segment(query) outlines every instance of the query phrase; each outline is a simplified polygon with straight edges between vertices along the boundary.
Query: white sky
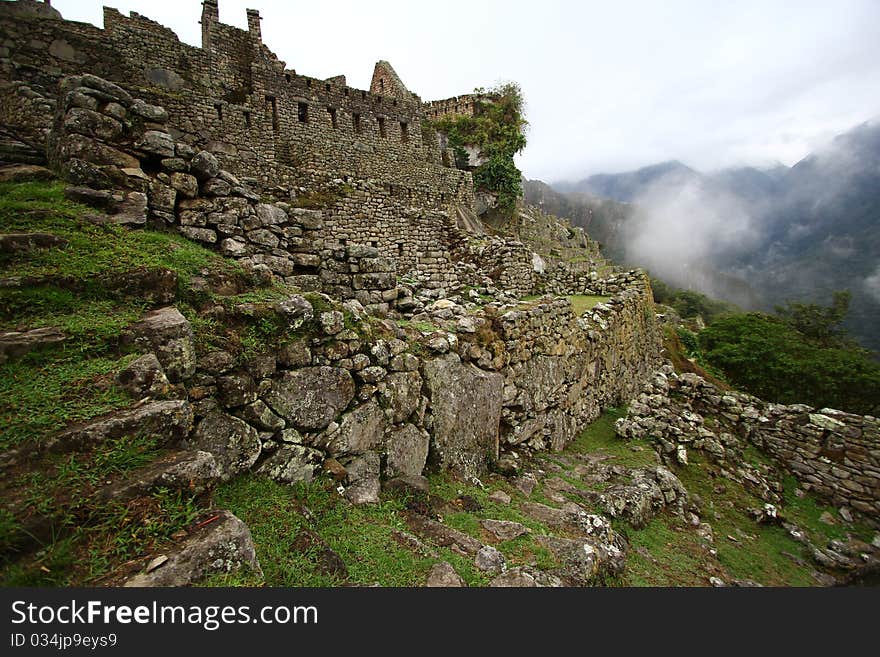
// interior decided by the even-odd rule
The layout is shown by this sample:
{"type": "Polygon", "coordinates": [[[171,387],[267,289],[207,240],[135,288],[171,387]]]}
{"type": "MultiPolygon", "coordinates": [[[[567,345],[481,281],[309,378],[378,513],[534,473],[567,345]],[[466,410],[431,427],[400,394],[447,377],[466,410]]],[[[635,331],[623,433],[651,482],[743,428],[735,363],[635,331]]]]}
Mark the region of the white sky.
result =
{"type": "MultiPolygon", "coordinates": [[[[738,164],[793,163],[840,132],[880,115],[880,0],[745,0],[589,1],[447,0],[425,3],[397,0],[319,1],[219,0],[221,22],[246,28],[246,6],[260,10],[264,42],[291,68],[319,79],[345,73],[349,85],[367,89],[375,61],[387,58],[410,89],[426,100],[444,98],[509,79],[520,83],[526,96],[529,144],[517,162],[527,177],[553,181],[630,169],[674,158],[703,171],[738,164]]],[[[201,1],[190,0],[52,0],[65,18],[102,24],[101,4],[142,14],[172,28],[184,42],[199,46],[201,1]]]]}

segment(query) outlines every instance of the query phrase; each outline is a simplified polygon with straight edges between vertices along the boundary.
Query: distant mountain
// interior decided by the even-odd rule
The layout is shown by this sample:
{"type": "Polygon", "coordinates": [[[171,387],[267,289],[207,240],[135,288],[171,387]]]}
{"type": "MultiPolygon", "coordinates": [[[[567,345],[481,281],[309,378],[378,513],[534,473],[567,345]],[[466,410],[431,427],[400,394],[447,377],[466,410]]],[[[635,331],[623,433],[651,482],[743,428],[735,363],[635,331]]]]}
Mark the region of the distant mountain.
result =
{"type": "Polygon", "coordinates": [[[705,178],[713,184],[751,203],[760,203],[777,196],[783,188],[783,181],[790,169],[780,164],[770,168],[740,167],[724,169],[709,175],[705,178]]]}
{"type": "Polygon", "coordinates": [[[573,219],[602,244],[607,256],[623,263],[644,266],[670,278],[673,284],[692,286],[735,303],[767,309],[791,299],[829,304],[833,290],[848,289],[854,294],[848,326],[864,345],[880,351],[880,210],[880,120],[857,126],[790,168],[780,165],[768,168],[740,167],[703,174],[675,160],[624,173],[594,175],[577,182],[547,186],[534,180],[525,184],[527,202],[542,202],[546,211],[573,219]],[[745,282],[747,287],[715,284],[727,280],[745,282]]]}
{"type": "Polygon", "coordinates": [[[682,184],[700,178],[701,174],[678,161],[669,161],[653,165],[630,172],[615,174],[600,174],[591,176],[576,183],[561,183],[556,186],[559,191],[583,193],[618,201],[634,201],[645,188],[662,180],[666,184],[682,184]]]}
{"type": "Polygon", "coordinates": [[[828,147],[808,156],[789,170],[780,182],[781,186],[773,204],[761,216],[764,238],[762,244],[741,262],[754,272],[754,279],[761,282],[768,303],[778,303],[791,298],[803,298],[827,302],[835,289],[849,289],[853,295],[849,325],[865,345],[880,350],[880,209],[880,121],[861,125],[835,139],[828,147]]]}
{"type": "Polygon", "coordinates": [[[574,225],[584,228],[592,238],[599,243],[605,256],[619,263],[624,263],[626,259],[622,231],[633,214],[633,205],[578,192],[562,193],[541,181],[522,180],[526,202],[554,215],[570,219],[574,225]]]}

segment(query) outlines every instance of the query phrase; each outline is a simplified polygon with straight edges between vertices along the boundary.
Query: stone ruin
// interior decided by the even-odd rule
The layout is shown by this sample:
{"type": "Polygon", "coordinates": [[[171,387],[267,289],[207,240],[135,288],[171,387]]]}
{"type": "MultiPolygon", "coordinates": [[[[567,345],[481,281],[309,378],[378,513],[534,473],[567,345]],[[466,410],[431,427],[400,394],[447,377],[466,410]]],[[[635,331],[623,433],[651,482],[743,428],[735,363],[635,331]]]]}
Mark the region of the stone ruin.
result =
{"type": "MultiPolygon", "coordinates": [[[[216,0],[203,1],[201,49],[181,43],[171,31],[144,17],[104,8],[104,29],[65,20],[45,3],[20,0],[0,4],[1,161],[47,163],[68,182],[67,197],[95,208],[96,220],[175,231],[237,261],[261,281],[287,284],[299,293],[264,308],[245,304],[224,312],[227,320],[269,316],[307,333],[277,350],[239,363],[225,351],[197,353],[190,324],[174,307],[173,284],[127,338],[144,353],[120,375],[120,383],[147,404],[57,435],[39,449],[63,451],[143,426],[167,438],[170,456],[143,473],[137,483],[106,493],[122,499],[159,485],[200,488],[253,469],[281,482],[307,481],[323,468],[339,477],[342,493],[353,503],[375,502],[383,480],[419,488],[426,466],[449,469],[474,479],[511,451],[561,449],[606,408],[630,401],[661,364],[661,344],[647,276],[610,267],[582,232],[556,225],[590,255],[586,260],[536,254],[524,241],[468,230],[479,225],[471,174],[455,167],[430,119],[475,111],[473,95],[426,103],[407,89],[388,62],[377,62],[369,91],[347,87],[344,75],[324,80],[299,75],[262,43],[259,13],[248,9],[248,31],[221,24],[216,0]],[[608,300],[577,316],[562,295],[607,295],[608,300]],[[432,327],[407,331],[389,318],[432,327]],[[380,332],[361,330],[376,317],[380,332]],[[303,293],[326,293],[318,305],[303,293]],[[523,296],[548,295],[525,303],[523,296]]],[[[798,409],[770,409],[773,429],[757,433],[739,400],[735,412],[754,442],[787,463],[820,492],[870,514],[877,512],[876,456],[864,438],[835,465],[816,456],[828,434],[838,443],[866,430],[876,445],[876,423],[798,409]]],[[[0,338],[0,357],[17,357],[41,337],[22,334],[0,338]]],[[[619,428],[624,436],[656,426],[648,403],[619,428]]],[[[223,530],[239,536],[243,562],[256,563],[238,519],[224,517],[223,530]]],[[[9,453],[0,456],[0,468],[13,467],[31,454],[9,453]]],[[[692,404],[725,404],[703,388],[692,404]]],[[[547,223],[546,215],[527,209],[526,219],[547,223]]],[[[134,583],[180,583],[146,578],[134,583]]]]}

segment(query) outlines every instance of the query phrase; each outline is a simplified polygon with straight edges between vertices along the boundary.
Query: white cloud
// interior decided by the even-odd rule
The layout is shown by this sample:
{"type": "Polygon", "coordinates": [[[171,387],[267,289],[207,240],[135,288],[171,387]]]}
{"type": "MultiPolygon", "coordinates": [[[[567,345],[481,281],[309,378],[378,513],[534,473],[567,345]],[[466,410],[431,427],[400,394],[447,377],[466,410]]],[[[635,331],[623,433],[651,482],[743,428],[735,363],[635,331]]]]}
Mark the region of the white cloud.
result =
{"type": "Polygon", "coordinates": [[[878,266],[873,274],[864,279],[863,284],[866,290],[876,301],[880,302],[880,266],[878,266]]]}

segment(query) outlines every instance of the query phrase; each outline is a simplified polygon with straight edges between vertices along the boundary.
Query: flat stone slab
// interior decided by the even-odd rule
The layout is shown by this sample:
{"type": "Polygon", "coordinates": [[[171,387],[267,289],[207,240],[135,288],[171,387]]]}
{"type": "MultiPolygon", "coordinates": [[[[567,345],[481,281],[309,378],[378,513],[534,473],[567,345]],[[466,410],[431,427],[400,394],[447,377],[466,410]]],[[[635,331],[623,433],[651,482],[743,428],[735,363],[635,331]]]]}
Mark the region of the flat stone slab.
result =
{"type": "Polygon", "coordinates": [[[480,526],[498,541],[506,541],[511,540],[529,533],[529,529],[520,523],[508,521],[488,519],[480,520],[480,526]]]}
{"type": "Polygon", "coordinates": [[[37,249],[52,248],[62,248],[68,244],[68,240],[58,236],[47,233],[36,232],[34,233],[16,233],[0,234],[0,253],[13,253],[33,251],[37,249]]]}
{"type": "Polygon", "coordinates": [[[211,484],[219,480],[221,476],[216,460],[211,453],[203,451],[192,451],[186,450],[174,452],[147,466],[127,475],[125,479],[100,489],[96,494],[98,498],[105,500],[127,501],[148,493],[159,488],[168,488],[182,490],[195,494],[200,494],[209,488],[211,484]]]}
{"type": "Polygon", "coordinates": [[[480,541],[455,529],[416,513],[407,513],[406,521],[410,530],[440,547],[448,547],[463,554],[474,556],[483,546],[480,541]]]}
{"type": "Polygon", "coordinates": [[[188,401],[178,400],[151,402],[134,408],[117,412],[83,426],[64,431],[46,444],[44,448],[51,451],[71,451],[79,448],[102,443],[108,440],[128,436],[147,435],[154,436],[158,446],[166,446],[174,444],[186,437],[193,425],[193,411],[188,401]]]}
{"type": "Polygon", "coordinates": [[[31,330],[26,332],[8,332],[0,333],[0,364],[10,359],[22,357],[34,349],[62,342],[68,337],[55,327],[46,327],[31,330]]]}
{"type": "Polygon", "coordinates": [[[151,587],[186,586],[199,582],[212,573],[228,573],[248,569],[262,576],[262,570],[257,558],[251,534],[248,527],[229,511],[217,511],[215,519],[199,528],[178,545],[152,559],[146,571],[130,578],[123,585],[127,587],[151,587]]]}

